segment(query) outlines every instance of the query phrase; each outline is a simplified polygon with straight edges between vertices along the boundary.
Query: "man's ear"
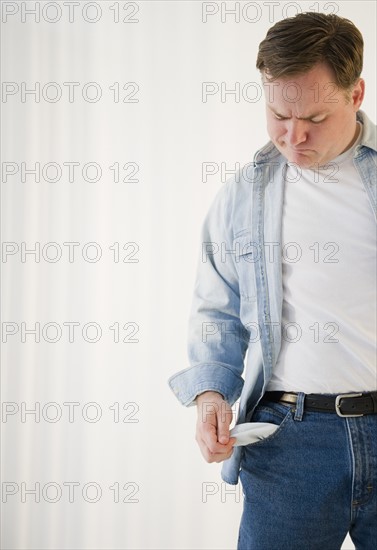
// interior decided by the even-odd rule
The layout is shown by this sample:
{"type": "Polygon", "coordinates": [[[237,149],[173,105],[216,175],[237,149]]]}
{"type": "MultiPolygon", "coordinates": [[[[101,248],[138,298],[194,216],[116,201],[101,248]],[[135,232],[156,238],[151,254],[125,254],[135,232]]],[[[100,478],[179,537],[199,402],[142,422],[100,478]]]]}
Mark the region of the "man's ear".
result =
{"type": "Polygon", "coordinates": [[[363,101],[365,93],[365,83],[364,79],[360,78],[359,78],[353,89],[351,93],[351,99],[355,112],[359,109],[363,101]]]}

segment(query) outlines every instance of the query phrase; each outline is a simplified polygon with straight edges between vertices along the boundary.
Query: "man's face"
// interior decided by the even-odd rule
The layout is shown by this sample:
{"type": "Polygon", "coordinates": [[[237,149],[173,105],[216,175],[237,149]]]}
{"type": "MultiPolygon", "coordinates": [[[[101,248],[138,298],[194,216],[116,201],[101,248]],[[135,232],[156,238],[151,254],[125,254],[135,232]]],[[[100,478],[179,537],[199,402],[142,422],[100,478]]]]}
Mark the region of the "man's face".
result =
{"type": "Polygon", "coordinates": [[[307,73],[301,75],[279,79],[269,82],[263,74],[263,81],[266,100],[267,130],[271,140],[279,150],[289,161],[298,165],[303,168],[317,167],[324,165],[349,148],[357,137],[356,113],[362,102],[364,91],[364,81],[360,79],[351,91],[348,103],[344,91],[335,85],[335,78],[331,69],[326,63],[319,63],[307,73]]]}

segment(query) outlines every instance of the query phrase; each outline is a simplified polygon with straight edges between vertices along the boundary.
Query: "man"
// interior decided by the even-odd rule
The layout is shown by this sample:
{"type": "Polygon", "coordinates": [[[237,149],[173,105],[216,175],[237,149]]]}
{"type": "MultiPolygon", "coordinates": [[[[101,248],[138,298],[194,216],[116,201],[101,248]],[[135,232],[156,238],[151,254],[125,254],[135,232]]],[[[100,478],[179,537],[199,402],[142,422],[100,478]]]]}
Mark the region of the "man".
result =
{"type": "Polygon", "coordinates": [[[377,377],[375,347],[376,321],[376,128],[361,109],[365,85],[362,78],[363,38],[351,21],[332,15],[306,13],[275,23],[259,46],[257,66],[261,73],[266,101],[267,128],[271,141],[255,154],[253,163],[230,180],[218,191],[202,227],[202,257],[199,262],[189,326],[189,367],[170,377],[169,384],[184,406],[198,405],[197,441],[207,462],[222,462],[222,480],[235,485],[240,478],[245,500],[238,541],[238,550],[338,550],[349,531],[357,550],[377,548],[377,377]],[[236,428],[230,435],[231,407],[240,396],[236,428]],[[264,439],[252,438],[252,433],[262,423],[270,429],[264,439]],[[245,441],[237,430],[251,427],[245,441]]]}

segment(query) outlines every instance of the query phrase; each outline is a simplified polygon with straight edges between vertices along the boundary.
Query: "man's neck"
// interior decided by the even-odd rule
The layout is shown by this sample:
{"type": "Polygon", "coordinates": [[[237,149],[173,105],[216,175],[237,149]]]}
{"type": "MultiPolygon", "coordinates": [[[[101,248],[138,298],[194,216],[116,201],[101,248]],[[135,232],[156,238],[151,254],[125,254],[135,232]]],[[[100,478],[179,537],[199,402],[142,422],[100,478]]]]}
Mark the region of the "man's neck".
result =
{"type": "Polygon", "coordinates": [[[342,154],[352,147],[357,140],[359,136],[362,129],[362,125],[356,121],[355,122],[355,131],[353,137],[351,141],[347,146],[340,154],[342,154]]]}

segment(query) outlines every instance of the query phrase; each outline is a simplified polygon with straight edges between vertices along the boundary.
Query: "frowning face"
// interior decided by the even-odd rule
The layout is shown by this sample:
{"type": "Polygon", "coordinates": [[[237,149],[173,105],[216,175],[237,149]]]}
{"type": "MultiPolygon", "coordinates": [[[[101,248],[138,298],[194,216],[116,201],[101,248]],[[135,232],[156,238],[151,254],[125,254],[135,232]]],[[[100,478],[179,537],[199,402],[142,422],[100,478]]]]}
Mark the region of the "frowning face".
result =
{"type": "Polygon", "coordinates": [[[266,100],[267,130],[271,140],[283,155],[291,162],[303,168],[312,168],[324,165],[349,148],[357,137],[356,112],[360,108],[364,95],[364,81],[360,78],[351,90],[347,99],[344,91],[335,85],[335,77],[330,67],[324,63],[319,63],[307,73],[301,75],[282,78],[269,82],[263,74],[263,83],[266,100]]]}

